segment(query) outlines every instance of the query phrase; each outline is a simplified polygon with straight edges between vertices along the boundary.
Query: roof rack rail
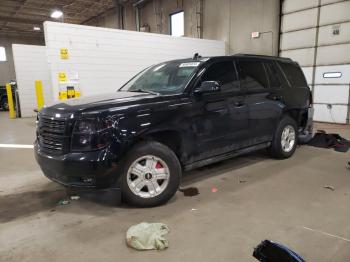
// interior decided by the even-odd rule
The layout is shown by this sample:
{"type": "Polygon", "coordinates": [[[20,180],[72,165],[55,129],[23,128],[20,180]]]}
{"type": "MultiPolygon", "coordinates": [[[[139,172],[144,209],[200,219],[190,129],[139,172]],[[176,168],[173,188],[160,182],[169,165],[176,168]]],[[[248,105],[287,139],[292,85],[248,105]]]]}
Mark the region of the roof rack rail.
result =
{"type": "Polygon", "coordinates": [[[292,61],[292,59],[284,57],[274,56],[265,55],[251,54],[242,53],[238,53],[233,55],[234,56],[242,56],[253,57],[268,58],[272,58],[284,60],[292,61]]]}

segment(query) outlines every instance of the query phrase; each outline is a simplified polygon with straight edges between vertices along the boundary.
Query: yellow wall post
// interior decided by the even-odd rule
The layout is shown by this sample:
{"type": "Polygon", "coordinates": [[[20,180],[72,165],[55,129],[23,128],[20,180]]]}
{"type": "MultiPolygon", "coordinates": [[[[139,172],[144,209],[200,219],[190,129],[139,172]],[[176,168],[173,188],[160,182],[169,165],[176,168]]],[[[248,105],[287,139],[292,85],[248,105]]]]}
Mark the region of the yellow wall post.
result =
{"type": "Polygon", "coordinates": [[[9,115],[11,119],[17,118],[16,117],[16,115],[14,105],[12,93],[12,89],[10,84],[6,84],[7,95],[9,110],[9,115]]]}
{"type": "Polygon", "coordinates": [[[35,83],[36,94],[37,100],[38,110],[39,112],[44,105],[44,103],[43,88],[42,81],[38,80],[36,80],[35,83]]]}

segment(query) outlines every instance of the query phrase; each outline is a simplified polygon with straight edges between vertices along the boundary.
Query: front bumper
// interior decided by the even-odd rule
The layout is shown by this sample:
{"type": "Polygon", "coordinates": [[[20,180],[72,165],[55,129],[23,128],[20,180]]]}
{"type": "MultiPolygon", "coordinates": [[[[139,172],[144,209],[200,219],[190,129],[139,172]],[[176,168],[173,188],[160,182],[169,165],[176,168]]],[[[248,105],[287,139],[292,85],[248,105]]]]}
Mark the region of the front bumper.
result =
{"type": "Polygon", "coordinates": [[[41,169],[46,177],[53,181],[69,187],[96,188],[102,188],[115,187],[119,176],[119,170],[118,166],[115,162],[115,157],[108,147],[102,150],[80,153],[70,153],[62,155],[53,155],[46,152],[41,149],[39,144],[35,141],[34,150],[36,159],[41,169]]]}

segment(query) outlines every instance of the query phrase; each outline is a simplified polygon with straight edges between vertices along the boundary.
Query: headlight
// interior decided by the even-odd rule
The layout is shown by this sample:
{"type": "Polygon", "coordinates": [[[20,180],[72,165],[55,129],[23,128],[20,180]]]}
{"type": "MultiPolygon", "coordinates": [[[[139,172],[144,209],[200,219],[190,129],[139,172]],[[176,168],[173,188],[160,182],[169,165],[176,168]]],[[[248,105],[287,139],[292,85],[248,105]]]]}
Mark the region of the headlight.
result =
{"type": "Polygon", "coordinates": [[[113,121],[109,119],[86,119],[84,120],[79,120],[75,123],[73,131],[72,138],[71,148],[73,152],[90,151],[97,150],[105,147],[109,145],[112,139],[112,135],[113,121]]]}

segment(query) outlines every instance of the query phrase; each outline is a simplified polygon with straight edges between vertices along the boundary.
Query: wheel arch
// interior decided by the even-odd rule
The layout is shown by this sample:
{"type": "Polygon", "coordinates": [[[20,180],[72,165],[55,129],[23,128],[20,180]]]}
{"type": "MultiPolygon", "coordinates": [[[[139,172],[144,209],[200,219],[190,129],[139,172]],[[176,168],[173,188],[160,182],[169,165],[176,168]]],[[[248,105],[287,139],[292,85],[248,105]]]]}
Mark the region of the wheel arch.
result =
{"type": "Polygon", "coordinates": [[[293,119],[296,123],[298,128],[304,128],[306,124],[308,117],[308,110],[306,109],[300,108],[296,108],[290,109],[286,108],[283,110],[283,114],[281,115],[281,119],[286,115],[293,119]]]}
{"type": "Polygon", "coordinates": [[[150,141],[155,141],[160,143],[163,144],[171,149],[179,159],[180,163],[183,163],[184,158],[186,157],[184,151],[185,153],[183,137],[180,131],[176,130],[169,129],[165,129],[163,130],[156,130],[145,133],[135,138],[133,142],[134,145],[141,142],[150,141]]]}

